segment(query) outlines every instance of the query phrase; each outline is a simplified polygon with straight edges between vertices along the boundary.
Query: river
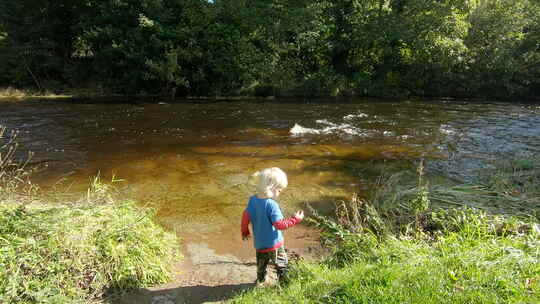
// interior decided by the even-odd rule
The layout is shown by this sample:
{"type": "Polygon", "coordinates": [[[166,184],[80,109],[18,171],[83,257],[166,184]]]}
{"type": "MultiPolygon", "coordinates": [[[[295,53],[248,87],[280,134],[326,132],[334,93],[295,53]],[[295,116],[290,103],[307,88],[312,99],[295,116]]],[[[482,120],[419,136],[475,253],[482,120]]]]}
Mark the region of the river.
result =
{"type": "MultiPolygon", "coordinates": [[[[156,208],[158,221],[165,227],[176,231],[184,239],[190,241],[204,240],[217,250],[241,256],[246,254],[244,249],[235,249],[239,240],[239,219],[252,188],[247,182],[250,174],[262,168],[274,166],[282,168],[289,175],[289,186],[282,194],[279,201],[288,216],[307,202],[322,210],[329,208],[337,201],[349,197],[351,193],[367,191],[378,173],[374,168],[381,166],[412,167],[419,158],[428,159],[428,169],[464,181],[470,179],[476,169],[486,166],[495,155],[514,155],[540,152],[540,106],[523,103],[472,102],[448,100],[422,101],[319,100],[315,102],[288,100],[200,102],[191,100],[175,103],[87,103],[38,101],[0,102],[0,124],[19,131],[19,151],[34,151],[33,164],[41,164],[41,171],[36,174],[35,181],[44,188],[71,195],[83,193],[93,177],[99,174],[104,182],[116,178],[115,186],[120,196],[136,200],[142,205],[156,208]]],[[[315,243],[305,226],[291,233],[291,245],[302,249],[315,243]]]]}

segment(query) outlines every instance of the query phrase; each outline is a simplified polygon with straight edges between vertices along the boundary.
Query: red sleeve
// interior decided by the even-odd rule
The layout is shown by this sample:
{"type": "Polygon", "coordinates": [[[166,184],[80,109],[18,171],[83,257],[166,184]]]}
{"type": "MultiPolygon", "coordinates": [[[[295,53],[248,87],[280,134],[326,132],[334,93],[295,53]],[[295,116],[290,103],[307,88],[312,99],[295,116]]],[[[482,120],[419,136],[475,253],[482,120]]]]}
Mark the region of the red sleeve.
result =
{"type": "Polygon", "coordinates": [[[288,219],[283,219],[279,221],[273,223],[273,225],[276,229],[280,230],[284,230],[293,226],[300,222],[301,220],[294,216],[288,219]]]}
{"type": "Polygon", "coordinates": [[[248,210],[244,210],[242,217],[241,224],[241,231],[242,237],[246,237],[250,235],[249,226],[250,221],[249,214],[247,211],[248,210]]]}

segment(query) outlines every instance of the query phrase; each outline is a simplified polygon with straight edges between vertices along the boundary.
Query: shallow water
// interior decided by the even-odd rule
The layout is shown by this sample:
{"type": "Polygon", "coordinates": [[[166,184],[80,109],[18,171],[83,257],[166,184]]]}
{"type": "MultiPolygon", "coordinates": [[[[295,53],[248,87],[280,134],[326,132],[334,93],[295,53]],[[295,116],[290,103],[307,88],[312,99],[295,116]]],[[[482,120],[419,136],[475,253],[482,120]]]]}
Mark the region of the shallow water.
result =
{"type": "Polygon", "coordinates": [[[443,171],[458,179],[467,180],[476,169],[487,165],[494,154],[540,153],[540,107],[536,105],[493,103],[469,103],[461,101],[377,101],[355,100],[343,102],[332,101],[313,103],[289,100],[264,101],[153,104],[48,102],[0,103],[0,124],[19,131],[20,151],[30,150],[35,153],[33,163],[48,167],[36,176],[36,181],[45,188],[54,186],[68,193],[78,193],[85,190],[91,178],[99,173],[104,181],[114,176],[122,181],[114,183],[122,196],[138,200],[141,204],[156,207],[160,223],[171,229],[175,229],[185,238],[227,243],[223,236],[238,234],[239,216],[253,188],[246,183],[250,174],[265,167],[278,166],[288,173],[290,185],[279,199],[286,214],[290,214],[305,203],[311,203],[321,209],[330,208],[334,201],[345,198],[351,194],[368,190],[376,173],[374,168],[382,164],[397,167],[411,167],[421,156],[434,161],[427,168],[443,171]]]}

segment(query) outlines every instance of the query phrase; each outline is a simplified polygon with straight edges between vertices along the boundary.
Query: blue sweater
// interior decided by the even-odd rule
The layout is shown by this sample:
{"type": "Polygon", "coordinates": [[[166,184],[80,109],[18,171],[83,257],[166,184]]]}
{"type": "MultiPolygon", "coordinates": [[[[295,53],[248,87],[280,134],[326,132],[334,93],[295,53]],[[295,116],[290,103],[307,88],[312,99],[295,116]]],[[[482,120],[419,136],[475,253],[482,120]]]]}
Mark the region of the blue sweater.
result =
{"type": "Polygon", "coordinates": [[[283,237],[282,232],[274,227],[272,223],[282,220],[283,216],[278,204],[275,200],[268,198],[261,199],[254,195],[250,198],[246,209],[249,214],[250,220],[252,224],[254,244],[255,249],[259,250],[273,247],[277,244],[283,241],[283,237]]]}

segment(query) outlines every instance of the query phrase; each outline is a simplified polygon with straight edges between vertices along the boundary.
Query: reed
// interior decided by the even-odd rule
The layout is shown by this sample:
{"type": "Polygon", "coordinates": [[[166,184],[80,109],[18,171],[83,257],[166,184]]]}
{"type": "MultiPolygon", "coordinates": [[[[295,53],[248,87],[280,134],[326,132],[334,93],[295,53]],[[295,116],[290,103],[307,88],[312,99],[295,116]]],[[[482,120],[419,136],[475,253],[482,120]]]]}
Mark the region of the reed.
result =
{"type": "Polygon", "coordinates": [[[25,197],[33,195],[37,189],[37,186],[31,183],[29,179],[33,171],[28,165],[32,158],[33,154],[32,152],[24,153],[22,158],[18,152],[18,140],[19,132],[15,130],[9,130],[4,126],[0,125],[0,200],[20,200],[25,197]]]}

